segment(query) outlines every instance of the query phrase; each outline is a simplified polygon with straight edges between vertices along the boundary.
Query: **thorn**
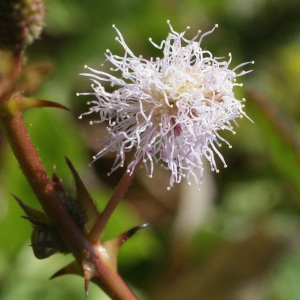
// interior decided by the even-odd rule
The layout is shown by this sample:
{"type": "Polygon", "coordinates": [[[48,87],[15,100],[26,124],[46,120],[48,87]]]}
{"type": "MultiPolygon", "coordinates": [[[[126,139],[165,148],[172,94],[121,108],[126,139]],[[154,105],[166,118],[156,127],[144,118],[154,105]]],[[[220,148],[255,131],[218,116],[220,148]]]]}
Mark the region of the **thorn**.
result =
{"type": "Polygon", "coordinates": [[[40,107],[51,107],[58,108],[70,111],[70,109],[63,105],[52,101],[44,100],[34,99],[30,98],[26,98],[26,99],[35,100],[31,102],[36,102],[36,106],[31,106],[27,108],[40,107]]]}
{"type": "Polygon", "coordinates": [[[122,244],[127,241],[128,237],[129,238],[139,230],[145,228],[149,226],[149,223],[145,223],[134,227],[120,235],[121,238],[122,236],[122,244]]]}
{"type": "Polygon", "coordinates": [[[33,98],[25,97],[19,92],[15,92],[17,93],[12,94],[7,104],[7,107],[11,114],[12,113],[17,113],[31,108],[50,107],[61,108],[59,109],[69,110],[68,108],[58,103],[52,101],[37,99],[33,98]]]}
{"type": "Polygon", "coordinates": [[[84,287],[86,298],[88,298],[88,289],[89,283],[92,277],[94,277],[94,270],[93,266],[91,266],[88,262],[84,262],[83,260],[82,265],[83,271],[84,283],[84,287]]]}
{"type": "Polygon", "coordinates": [[[146,223],[139,225],[135,227],[134,227],[126,232],[122,234],[123,238],[122,243],[123,243],[135,233],[139,230],[145,228],[149,226],[149,223],[146,223]]]}
{"type": "Polygon", "coordinates": [[[119,251],[121,247],[133,234],[139,230],[148,226],[149,226],[149,223],[145,223],[143,224],[135,227],[121,234],[116,237],[106,241],[100,245],[99,244],[98,250],[101,254],[102,256],[105,252],[106,257],[108,257],[107,261],[111,266],[113,268],[117,271],[117,259],[119,251]]]}
{"type": "Polygon", "coordinates": [[[77,261],[74,261],[59,270],[50,277],[50,279],[54,279],[55,278],[63,275],[67,275],[72,274],[82,276],[83,274],[82,270],[80,266],[77,261]]]}
{"type": "Polygon", "coordinates": [[[84,283],[85,295],[87,299],[88,297],[88,290],[89,280],[85,280],[84,283]]]}

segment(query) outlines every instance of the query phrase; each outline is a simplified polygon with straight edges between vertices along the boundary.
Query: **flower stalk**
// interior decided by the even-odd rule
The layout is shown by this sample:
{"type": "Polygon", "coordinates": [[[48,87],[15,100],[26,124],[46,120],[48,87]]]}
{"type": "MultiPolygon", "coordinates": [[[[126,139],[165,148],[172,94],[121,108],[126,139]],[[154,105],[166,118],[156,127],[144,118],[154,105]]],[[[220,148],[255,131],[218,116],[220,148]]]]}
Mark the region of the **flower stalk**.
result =
{"type": "Polygon", "coordinates": [[[136,166],[132,173],[126,171],[123,175],[118,185],[114,191],[114,192],[103,211],[101,213],[98,219],[90,233],[89,238],[92,244],[98,243],[97,242],[102,233],[104,228],[112,214],[123,197],[132,181],[141,163],[141,160],[136,166]]]}

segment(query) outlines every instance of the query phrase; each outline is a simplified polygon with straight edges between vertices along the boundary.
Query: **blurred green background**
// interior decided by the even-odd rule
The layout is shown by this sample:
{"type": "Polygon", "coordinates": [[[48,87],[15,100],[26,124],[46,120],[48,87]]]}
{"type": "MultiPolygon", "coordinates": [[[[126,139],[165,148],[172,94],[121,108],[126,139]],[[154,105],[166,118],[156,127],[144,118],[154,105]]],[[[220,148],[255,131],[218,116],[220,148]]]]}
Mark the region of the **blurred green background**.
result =
{"type": "MultiPolygon", "coordinates": [[[[118,172],[108,179],[105,174],[111,163],[110,157],[88,166],[98,147],[93,141],[101,128],[89,127],[87,118],[78,121],[79,114],[87,110],[86,98],[75,96],[77,92],[90,91],[90,84],[87,78],[78,76],[85,64],[98,69],[105,58],[104,53],[108,47],[113,53],[122,54],[122,49],[114,39],[116,35],[111,24],[117,24],[131,50],[147,58],[161,54],[147,41],[150,36],[157,44],[168,35],[168,18],[176,31],[182,31],[189,25],[188,37],[192,38],[198,29],[208,32],[217,22],[220,28],[203,40],[202,46],[218,57],[233,53],[232,67],[246,61],[255,60],[254,71],[240,79],[245,87],[234,90],[238,98],[247,97],[245,111],[254,122],[244,119],[240,120],[236,135],[222,134],[233,145],[233,149],[221,149],[228,166],[218,174],[207,173],[200,193],[182,183],[170,191],[166,191],[168,175],[158,168],[156,177],[150,180],[141,172],[106,228],[104,239],[112,237],[146,221],[151,223],[150,227],[137,233],[122,248],[119,260],[120,273],[142,299],[204,299],[271,300],[300,299],[300,141],[299,136],[300,104],[300,1],[258,0],[210,0],[163,1],[123,0],[102,1],[88,0],[47,1],[46,26],[41,38],[27,49],[28,63],[47,62],[53,66],[54,72],[45,81],[34,96],[58,102],[70,108],[72,113],[48,108],[32,110],[24,113],[25,122],[49,174],[57,165],[57,172],[71,191],[73,187],[71,175],[64,162],[64,156],[68,156],[77,168],[99,208],[103,207],[120,175],[118,172]]],[[[2,135],[0,137],[0,299],[6,300],[25,299],[84,299],[83,278],[69,275],[49,281],[51,275],[70,260],[69,256],[57,255],[41,261],[34,258],[30,245],[31,225],[20,217],[23,213],[10,193],[17,195],[28,205],[39,207],[2,135]]],[[[89,299],[108,299],[97,287],[91,284],[89,299]]]]}

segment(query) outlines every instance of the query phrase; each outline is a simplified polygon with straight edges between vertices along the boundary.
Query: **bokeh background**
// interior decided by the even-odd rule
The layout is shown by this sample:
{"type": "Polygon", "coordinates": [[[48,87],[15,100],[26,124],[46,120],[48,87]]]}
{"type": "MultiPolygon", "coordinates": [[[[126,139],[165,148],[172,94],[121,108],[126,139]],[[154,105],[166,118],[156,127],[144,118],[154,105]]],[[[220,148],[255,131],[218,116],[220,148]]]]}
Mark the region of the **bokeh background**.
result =
{"type": "MultiPolygon", "coordinates": [[[[112,162],[109,156],[89,167],[89,163],[99,147],[93,140],[105,132],[102,127],[90,126],[88,117],[78,121],[78,116],[87,109],[85,97],[76,97],[76,93],[90,90],[90,83],[87,78],[78,76],[85,64],[98,69],[104,60],[104,52],[108,48],[114,53],[122,54],[122,49],[115,39],[114,23],[120,29],[129,47],[146,58],[161,55],[148,41],[149,36],[158,44],[169,32],[166,20],[170,20],[175,30],[181,32],[189,25],[188,37],[193,37],[197,30],[208,31],[218,22],[220,28],[203,40],[202,46],[210,50],[216,56],[227,56],[230,51],[233,56],[232,67],[246,61],[255,61],[253,72],[241,78],[244,87],[235,89],[237,97],[247,99],[245,110],[253,123],[245,118],[239,121],[236,135],[222,134],[233,145],[232,149],[222,148],[228,167],[218,174],[207,172],[200,192],[184,183],[167,192],[168,174],[158,166],[153,179],[148,179],[141,170],[128,193],[108,224],[103,239],[108,239],[139,224],[150,221],[150,227],[137,233],[122,248],[119,259],[119,271],[141,299],[272,300],[300,299],[300,141],[299,136],[300,104],[300,0],[258,0],[189,0],[183,1],[115,0],[107,1],[83,0],[47,1],[46,26],[41,38],[27,49],[27,59],[29,63],[45,64],[53,69],[34,96],[58,102],[70,108],[70,112],[46,108],[23,113],[29,132],[50,175],[56,164],[58,176],[62,177],[70,192],[73,188],[72,179],[64,161],[64,156],[68,156],[77,168],[100,209],[104,206],[122,173],[117,171],[112,177],[105,176],[112,162]]],[[[36,260],[30,247],[31,224],[19,217],[24,214],[11,195],[15,194],[30,206],[39,207],[38,203],[28,186],[4,138],[0,134],[0,300],[29,299],[84,299],[82,278],[70,275],[49,281],[51,275],[73,258],[57,254],[45,260],[36,260]]],[[[91,284],[89,299],[108,299],[97,287],[91,284]]]]}

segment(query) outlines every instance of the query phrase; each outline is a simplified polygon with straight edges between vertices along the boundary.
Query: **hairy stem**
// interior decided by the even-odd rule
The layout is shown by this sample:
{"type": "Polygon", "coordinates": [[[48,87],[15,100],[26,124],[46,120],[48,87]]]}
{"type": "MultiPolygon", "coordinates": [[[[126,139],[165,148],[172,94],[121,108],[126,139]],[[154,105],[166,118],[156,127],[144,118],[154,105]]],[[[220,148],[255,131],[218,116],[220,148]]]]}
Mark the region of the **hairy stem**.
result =
{"type": "Polygon", "coordinates": [[[82,250],[90,245],[74,223],[67,211],[66,211],[51,182],[30,139],[20,113],[18,113],[12,116],[2,116],[1,124],[7,139],[10,144],[14,154],[17,159],[22,170],[27,180],[42,206],[44,210],[51,220],[53,224],[63,236],[66,243],[69,247],[71,246],[74,254],[77,259],[81,260],[83,255],[82,250]]]}
{"type": "Polygon", "coordinates": [[[90,242],[94,245],[95,244],[96,244],[103,231],[103,230],[109,219],[126,192],[134,177],[141,163],[141,161],[139,161],[131,175],[126,171],[122,177],[119,183],[109,201],[104,209],[101,213],[97,221],[91,231],[89,237],[90,242]]]}

